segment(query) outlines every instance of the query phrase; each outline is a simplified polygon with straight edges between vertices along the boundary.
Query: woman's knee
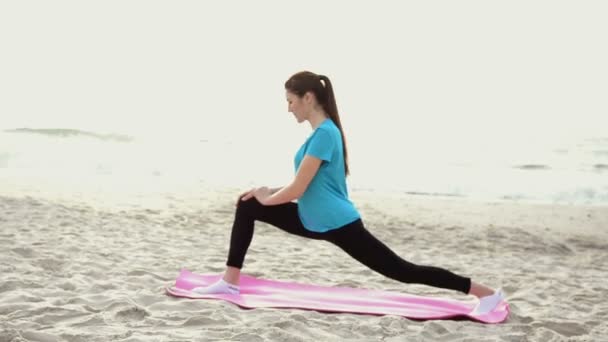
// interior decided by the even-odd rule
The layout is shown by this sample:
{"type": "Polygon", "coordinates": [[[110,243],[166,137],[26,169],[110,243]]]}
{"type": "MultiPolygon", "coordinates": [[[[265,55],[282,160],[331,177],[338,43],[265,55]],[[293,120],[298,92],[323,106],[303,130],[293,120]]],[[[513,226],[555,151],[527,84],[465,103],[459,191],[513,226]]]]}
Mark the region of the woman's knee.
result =
{"type": "Polygon", "coordinates": [[[237,214],[239,214],[239,212],[243,213],[250,214],[254,213],[261,205],[261,203],[254,197],[244,201],[240,199],[237,205],[237,214]]]}

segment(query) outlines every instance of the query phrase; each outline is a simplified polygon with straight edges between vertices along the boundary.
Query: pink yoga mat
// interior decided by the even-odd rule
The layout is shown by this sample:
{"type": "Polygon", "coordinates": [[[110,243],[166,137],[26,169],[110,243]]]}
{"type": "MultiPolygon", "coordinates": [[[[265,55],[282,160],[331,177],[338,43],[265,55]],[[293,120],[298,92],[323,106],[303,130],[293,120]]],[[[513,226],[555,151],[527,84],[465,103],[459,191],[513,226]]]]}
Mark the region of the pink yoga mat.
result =
{"type": "Polygon", "coordinates": [[[330,287],[261,279],[246,275],[241,275],[240,282],[240,295],[202,295],[189,291],[193,288],[208,285],[218,280],[221,275],[208,275],[196,274],[186,270],[182,270],[173,287],[169,287],[165,290],[169,295],[193,299],[221,299],[245,308],[288,308],[305,309],[326,312],[337,312],[378,315],[397,315],[413,319],[427,320],[434,319],[466,318],[485,323],[499,323],[505,321],[509,313],[509,307],[505,300],[492,312],[481,315],[475,315],[471,314],[476,302],[466,302],[449,299],[410,295],[393,292],[376,290],[341,287],[330,287]]]}

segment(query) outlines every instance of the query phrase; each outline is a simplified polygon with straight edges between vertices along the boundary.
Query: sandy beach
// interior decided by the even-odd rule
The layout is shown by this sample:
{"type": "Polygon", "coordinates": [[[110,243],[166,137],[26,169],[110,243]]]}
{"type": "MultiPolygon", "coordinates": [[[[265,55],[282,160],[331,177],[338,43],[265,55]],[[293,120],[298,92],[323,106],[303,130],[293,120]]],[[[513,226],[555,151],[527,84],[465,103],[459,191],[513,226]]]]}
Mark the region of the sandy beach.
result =
{"type": "MultiPolygon", "coordinates": [[[[0,198],[0,342],[35,341],[445,341],[603,341],[608,334],[608,286],[606,282],[608,267],[608,207],[543,205],[498,202],[488,203],[359,191],[351,194],[368,229],[406,259],[416,263],[440,266],[505,290],[512,312],[506,323],[495,325],[485,325],[467,320],[415,321],[400,317],[321,313],[313,311],[273,309],[246,310],[222,301],[175,299],[164,294],[164,287],[171,284],[182,267],[201,273],[217,273],[223,270],[233,215],[235,197],[241,189],[210,189],[189,199],[166,196],[157,201],[104,204],[92,198],[53,198],[24,193],[4,193],[0,198]]],[[[262,278],[328,285],[361,287],[467,300],[473,299],[454,292],[417,285],[401,284],[371,272],[330,244],[290,236],[270,226],[258,224],[243,272],[262,278]]]]}
{"type": "MultiPolygon", "coordinates": [[[[367,341],[521,342],[608,341],[608,100],[608,49],[606,45],[608,1],[443,2],[431,1],[71,1],[0,1],[0,245],[0,342],[30,342],[367,341]],[[487,325],[473,319],[416,320],[394,315],[370,315],[281,308],[246,309],[226,301],[177,298],[166,293],[183,270],[216,277],[225,271],[237,196],[253,187],[294,185],[288,195],[309,187],[313,174],[322,173],[313,186],[321,192],[342,188],[341,162],[346,161],[347,188],[367,230],[410,263],[443,268],[504,292],[511,312],[505,322],[487,325]]],[[[263,299],[301,304],[305,299],[326,305],[330,300],[345,311],[358,304],[428,314],[438,313],[438,307],[470,313],[479,300],[463,293],[391,280],[365,267],[329,242],[298,237],[259,222],[241,272],[265,280],[396,292],[404,296],[359,296],[357,291],[298,297],[287,291],[263,299]],[[450,299],[467,303],[421,300],[403,301],[405,295],[450,299]]],[[[243,293],[259,299],[272,289],[264,283],[253,290],[243,280],[243,293]]],[[[362,239],[348,235],[358,246],[362,239]]]]}

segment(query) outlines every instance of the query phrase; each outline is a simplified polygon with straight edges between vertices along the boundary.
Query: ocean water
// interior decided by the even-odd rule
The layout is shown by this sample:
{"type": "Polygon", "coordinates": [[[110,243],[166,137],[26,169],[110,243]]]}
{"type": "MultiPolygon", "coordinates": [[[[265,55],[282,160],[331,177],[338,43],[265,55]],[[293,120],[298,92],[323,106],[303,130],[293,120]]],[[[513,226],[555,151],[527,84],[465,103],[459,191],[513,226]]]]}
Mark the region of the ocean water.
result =
{"type": "MultiPolygon", "coordinates": [[[[210,187],[246,188],[259,185],[278,186],[288,183],[293,177],[293,154],[311,131],[309,127],[285,132],[282,144],[270,139],[255,140],[243,135],[217,135],[211,138],[194,134],[134,135],[67,129],[13,128],[0,131],[0,181],[6,190],[62,195],[95,194],[118,198],[177,196],[199,194],[210,187]]],[[[348,180],[350,189],[404,193],[422,196],[438,196],[476,200],[608,205],[608,137],[592,136],[531,142],[493,141],[434,144],[429,141],[398,139],[388,143],[385,138],[367,139],[355,134],[349,138],[351,175],[348,180]]]]}
{"type": "Polygon", "coordinates": [[[257,3],[243,1],[236,3],[186,2],[179,6],[161,2],[47,3],[1,2],[0,7],[0,36],[3,42],[0,85],[0,194],[11,192],[57,196],[96,195],[118,199],[159,198],[170,196],[202,196],[206,187],[282,186],[293,178],[293,155],[310,132],[310,127],[294,125],[283,98],[285,80],[296,71],[309,70],[331,77],[347,137],[352,172],[350,188],[469,199],[584,204],[608,204],[608,145],[606,132],[608,52],[603,43],[608,28],[605,3],[527,2],[519,4],[399,2],[395,1],[348,3],[312,1],[307,7],[280,1],[257,3]],[[315,26],[300,18],[315,18],[315,26]]]}

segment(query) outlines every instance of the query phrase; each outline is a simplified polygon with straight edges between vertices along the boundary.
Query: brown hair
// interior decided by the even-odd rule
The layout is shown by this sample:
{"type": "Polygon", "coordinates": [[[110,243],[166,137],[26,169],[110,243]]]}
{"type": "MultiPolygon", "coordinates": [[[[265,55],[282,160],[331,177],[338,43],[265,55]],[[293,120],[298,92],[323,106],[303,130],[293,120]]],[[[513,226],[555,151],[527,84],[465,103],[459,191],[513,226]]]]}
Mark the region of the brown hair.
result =
{"type": "Polygon", "coordinates": [[[348,158],[346,143],[343,129],[342,128],[332,85],[328,77],[323,75],[318,75],[308,71],[302,71],[291,76],[285,83],[285,89],[290,92],[302,98],[307,92],[312,92],[315,96],[318,102],[336,125],[340,131],[342,139],[344,160],[344,166],[346,175],[349,175],[348,158]]]}

